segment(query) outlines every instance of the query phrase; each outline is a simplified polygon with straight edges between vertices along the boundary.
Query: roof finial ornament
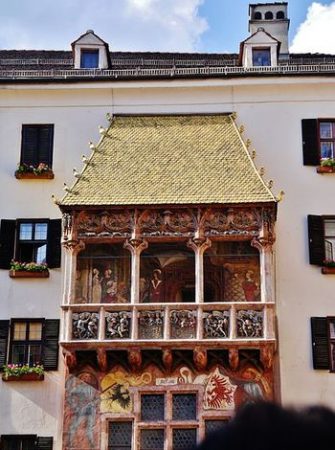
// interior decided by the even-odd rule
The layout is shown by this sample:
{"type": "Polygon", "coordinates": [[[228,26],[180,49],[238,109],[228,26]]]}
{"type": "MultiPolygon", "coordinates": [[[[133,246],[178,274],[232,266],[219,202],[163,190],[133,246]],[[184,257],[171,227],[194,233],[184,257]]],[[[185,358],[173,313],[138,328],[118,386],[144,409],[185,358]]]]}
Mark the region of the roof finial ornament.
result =
{"type": "Polygon", "coordinates": [[[253,161],[256,157],[257,155],[257,154],[255,149],[254,148],[251,152],[251,157],[253,161]]]}
{"type": "Polygon", "coordinates": [[[251,145],[252,141],[249,139],[247,139],[246,144],[247,149],[249,149],[249,148],[251,145]]]}
{"type": "Polygon", "coordinates": [[[89,164],[89,158],[85,155],[83,153],[82,157],[82,161],[86,164],[89,164]]]}
{"type": "Polygon", "coordinates": [[[92,151],[96,150],[96,146],[90,141],[89,142],[89,147],[92,151]]]}
{"type": "Polygon", "coordinates": [[[273,187],[274,181],[271,179],[270,179],[267,184],[267,187],[270,189],[273,187]]]}
{"type": "Polygon", "coordinates": [[[67,192],[67,193],[71,193],[72,192],[71,188],[69,188],[67,184],[64,182],[63,185],[63,190],[67,192]]]}
{"type": "Polygon", "coordinates": [[[239,128],[239,133],[242,134],[243,134],[243,133],[245,129],[244,125],[241,125],[239,128]]]}
{"type": "Polygon", "coordinates": [[[104,127],[100,126],[99,127],[99,133],[102,135],[106,135],[107,133],[107,131],[104,127]]]}
{"type": "Polygon", "coordinates": [[[262,167],[259,169],[259,173],[261,177],[263,177],[265,173],[265,169],[266,168],[262,167]]]}
{"type": "Polygon", "coordinates": [[[282,201],[285,194],[285,193],[282,189],[277,196],[276,198],[278,202],[282,201]]]}
{"type": "Polygon", "coordinates": [[[231,115],[231,118],[235,121],[237,118],[237,112],[234,111],[231,115]]]}
{"type": "Polygon", "coordinates": [[[108,112],[106,114],[106,119],[110,122],[112,122],[113,118],[113,115],[108,112]]]}
{"type": "Polygon", "coordinates": [[[51,198],[52,200],[55,205],[59,205],[60,204],[60,200],[56,198],[57,197],[53,194],[52,193],[51,198]]]}
{"type": "Polygon", "coordinates": [[[74,177],[79,178],[77,179],[81,178],[82,174],[75,169],[77,168],[73,168],[73,173],[74,177]]]}

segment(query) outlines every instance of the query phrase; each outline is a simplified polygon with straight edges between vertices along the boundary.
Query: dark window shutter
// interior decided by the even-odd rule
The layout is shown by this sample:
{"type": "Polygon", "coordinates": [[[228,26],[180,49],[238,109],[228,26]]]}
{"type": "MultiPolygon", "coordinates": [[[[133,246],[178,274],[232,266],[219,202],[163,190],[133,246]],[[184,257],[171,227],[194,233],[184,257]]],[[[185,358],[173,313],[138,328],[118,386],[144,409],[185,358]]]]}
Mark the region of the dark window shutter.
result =
{"type": "Polygon", "coordinates": [[[43,364],[45,370],[57,370],[58,366],[58,352],[59,330],[59,326],[60,322],[57,318],[57,320],[45,320],[44,329],[44,334],[43,357],[43,364]]]}
{"type": "Polygon", "coordinates": [[[56,219],[54,220],[50,220],[48,226],[47,254],[46,260],[49,268],[59,268],[61,265],[61,219],[56,219]]]}
{"type": "Polygon", "coordinates": [[[44,163],[51,167],[52,163],[52,159],[53,137],[53,132],[54,128],[53,125],[46,125],[44,126],[40,126],[39,129],[38,152],[39,163],[44,163]]]}
{"type": "Polygon", "coordinates": [[[52,450],[53,446],[53,437],[38,437],[37,440],[36,446],[36,450],[52,450]]]}
{"type": "Polygon", "coordinates": [[[329,370],[329,359],[328,338],[327,319],[319,317],[312,317],[311,320],[312,344],[313,364],[313,369],[324,369],[329,370]]]}
{"type": "Polygon", "coordinates": [[[308,215],[308,228],[309,250],[309,260],[310,264],[317,265],[322,265],[325,258],[325,253],[324,230],[324,222],[322,216],[308,215]]]}
{"type": "Polygon", "coordinates": [[[22,125],[22,132],[21,155],[21,162],[30,165],[36,165],[38,161],[38,127],[34,126],[26,125],[22,125]]]}
{"type": "Polygon", "coordinates": [[[16,226],[16,222],[17,221],[13,220],[1,219],[0,238],[0,269],[10,269],[10,263],[14,256],[15,236],[16,226]]]}
{"type": "Polygon", "coordinates": [[[302,122],[303,160],[303,165],[310,165],[315,166],[320,164],[320,157],[318,137],[318,121],[315,119],[303,119],[302,122]]]}
{"type": "Polygon", "coordinates": [[[0,370],[2,370],[4,364],[6,364],[7,358],[7,347],[9,331],[9,320],[0,320],[0,370]]]}

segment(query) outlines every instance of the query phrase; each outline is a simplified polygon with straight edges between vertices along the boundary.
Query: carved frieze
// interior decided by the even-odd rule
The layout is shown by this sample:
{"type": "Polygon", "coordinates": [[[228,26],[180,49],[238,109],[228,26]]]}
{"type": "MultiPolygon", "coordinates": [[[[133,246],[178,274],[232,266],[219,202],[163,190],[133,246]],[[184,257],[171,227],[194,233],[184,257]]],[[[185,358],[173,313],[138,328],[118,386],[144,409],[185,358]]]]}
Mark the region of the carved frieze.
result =
{"type": "Polygon", "coordinates": [[[111,236],[130,237],[133,226],[133,221],[132,214],[127,210],[123,210],[121,211],[106,211],[99,213],[92,213],[83,211],[79,214],[76,222],[77,230],[79,236],[111,236]]]}
{"type": "Polygon", "coordinates": [[[201,225],[203,228],[205,236],[232,235],[250,235],[254,236],[258,234],[261,226],[261,215],[258,210],[249,208],[239,209],[230,208],[228,209],[209,209],[204,214],[201,221],[201,225]]]}
{"type": "Polygon", "coordinates": [[[163,339],[164,319],[164,313],[161,311],[154,310],[156,311],[139,311],[139,339],[163,339]]]}
{"type": "Polygon", "coordinates": [[[255,338],[259,338],[263,337],[263,312],[254,310],[239,310],[236,315],[237,325],[237,337],[248,338],[248,337],[255,338]]]}
{"type": "Polygon", "coordinates": [[[98,334],[99,314],[94,312],[82,312],[78,313],[72,313],[72,331],[73,339],[98,339],[98,334]]]}
{"type": "Polygon", "coordinates": [[[138,226],[140,233],[144,236],[192,236],[196,228],[196,215],[195,211],[187,209],[188,210],[162,210],[164,211],[146,210],[140,213],[138,220],[138,226]]]}
{"type": "Polygon", "coordinates": [[[170,316],[170,333],[172,339],[182,338],[189,339],[196,337],[196,311],[188,310],[172,310],[170,316]]]}
{"type": "Polygon", "coordinates": [[[106,339],[125,339],[130,338],[131,322],[131,313],[127,311],[118,311],[116,312],[106,313],[106,339]]]}
{"type": "Polygon", "coordinates": [[[229,312],[225,311],[209,311],[203,313],[204,338],[229,338],[229,312]]]}

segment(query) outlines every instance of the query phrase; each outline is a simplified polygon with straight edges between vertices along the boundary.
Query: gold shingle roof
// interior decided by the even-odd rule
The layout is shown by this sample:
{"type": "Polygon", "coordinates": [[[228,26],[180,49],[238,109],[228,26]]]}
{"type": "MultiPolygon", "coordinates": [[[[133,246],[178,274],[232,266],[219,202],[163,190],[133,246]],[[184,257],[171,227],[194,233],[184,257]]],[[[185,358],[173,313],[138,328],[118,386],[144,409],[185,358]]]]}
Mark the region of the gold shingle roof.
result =
{"type": "Polygon", "coordinates": [[[231,115],[179,115],[159,116],[115,116],[83,170],[82,175],[59,203],[64,206],[119,205],[192,204],[223,204],[275,202],[275,198],[258,173],[231,115]]]}

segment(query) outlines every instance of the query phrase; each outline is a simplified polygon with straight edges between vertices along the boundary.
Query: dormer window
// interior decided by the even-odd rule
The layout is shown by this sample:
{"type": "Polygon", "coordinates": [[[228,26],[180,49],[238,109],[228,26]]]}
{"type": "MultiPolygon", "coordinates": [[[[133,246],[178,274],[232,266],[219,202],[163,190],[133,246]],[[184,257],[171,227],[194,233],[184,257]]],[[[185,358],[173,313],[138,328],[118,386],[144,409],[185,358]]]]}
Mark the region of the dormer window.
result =
{"type": "Polygon", "coordinates": [[[99,66],[99,50],[97,49],[81,49],[81,53],[80,66],[82,68],[98,68],[99,66]]]}
{"type": "Polygon", "coordinates": [[[253,48],[252,51],[252,64],[254,67],[265,66],[271,66],[271,53],[270,48],[266,48],[258,49],[253,48]]]}

